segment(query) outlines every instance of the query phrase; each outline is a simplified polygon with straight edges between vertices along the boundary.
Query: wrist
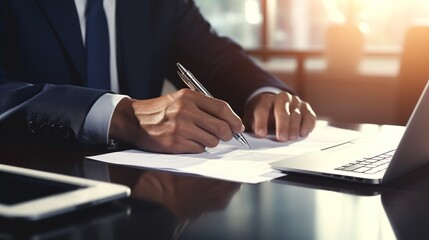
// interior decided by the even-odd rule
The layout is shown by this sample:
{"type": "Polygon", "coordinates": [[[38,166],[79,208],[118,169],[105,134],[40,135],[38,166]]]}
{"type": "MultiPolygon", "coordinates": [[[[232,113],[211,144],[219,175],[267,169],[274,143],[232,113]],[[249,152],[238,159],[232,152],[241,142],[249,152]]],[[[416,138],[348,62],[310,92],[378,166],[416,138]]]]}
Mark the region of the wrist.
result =
{"type": "Polygon", "coordinates": [[[113,112],[118,102],[124,98],[128,96],[115,94],[106,93],[99,98],[93,105],[89,111],[86,117],[82,133],[80,136],[80,141],[85,144],[108,144],[108,133],[113,112]]]}
{"type": "Polygon", "coordinates": [[[135,134],[132,133],[136,131],[138,125],[138,121],[135,116],[134,111],[132,106],[133,100],[129,98],[123,98],[116,106],[113,112],[110,124],[108,136],[110,140],[111,139],[115,141],[121,141],[131,143],[134,141],[132,139],[135,134]]]}

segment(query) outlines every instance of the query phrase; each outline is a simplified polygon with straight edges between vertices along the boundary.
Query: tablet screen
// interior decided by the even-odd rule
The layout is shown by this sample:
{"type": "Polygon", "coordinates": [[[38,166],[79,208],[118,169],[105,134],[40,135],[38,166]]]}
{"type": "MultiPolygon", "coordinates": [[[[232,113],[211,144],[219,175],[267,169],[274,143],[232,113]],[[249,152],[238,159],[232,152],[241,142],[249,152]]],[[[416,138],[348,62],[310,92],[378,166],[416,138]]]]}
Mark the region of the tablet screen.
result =
{"type": "Polygon", "coordinates": [[[62,183],[53,181],[39,178],[21,175],[3,171],[0,171],[0,204],[7,205],[12,205],[32,200],[50,196],[67,192],[82,188],[85,188],[85,186],[73,185],[74,184],[62,183]]]}

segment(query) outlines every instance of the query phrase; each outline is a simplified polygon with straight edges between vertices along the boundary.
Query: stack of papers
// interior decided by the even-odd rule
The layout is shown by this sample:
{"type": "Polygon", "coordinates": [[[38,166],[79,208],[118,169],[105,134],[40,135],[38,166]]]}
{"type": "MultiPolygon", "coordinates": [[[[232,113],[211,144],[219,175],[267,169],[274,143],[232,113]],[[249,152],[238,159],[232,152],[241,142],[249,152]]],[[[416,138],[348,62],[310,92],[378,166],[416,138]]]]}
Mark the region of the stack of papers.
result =
{"type": "Polygon", "coordinates": [[[361,137],[360,132],[328,126],[325,122],[318,122],[317,126],[311,134],[306,138],[284,143],[277,142],[273,136],[263,139],[257,138],[250,134],[244,134],[250,145],[251,149],[246,148],[234,139],[228,142],[221,142],[216,148],[207,148],[205,152],[198,154],[166,154],[154,153],[137,150],[129,150],[87,157],[91,159],[113,164],[117,164],[130,166],[199,175],[207,177],[243,183],[250,183],[254,184],[266,181],[283,176],[284,174],[271,168],[270,163],[311,151],[324,148],[361,137]]]}

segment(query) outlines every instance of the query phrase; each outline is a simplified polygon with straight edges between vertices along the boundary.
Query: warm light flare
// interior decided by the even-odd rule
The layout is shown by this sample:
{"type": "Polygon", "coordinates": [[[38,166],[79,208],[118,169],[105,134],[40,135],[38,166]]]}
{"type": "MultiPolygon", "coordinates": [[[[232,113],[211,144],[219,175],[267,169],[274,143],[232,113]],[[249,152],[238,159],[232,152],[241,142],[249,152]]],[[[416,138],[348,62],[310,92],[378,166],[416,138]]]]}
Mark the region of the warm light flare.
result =
{"type": "Polygon", "coordinates": [[[328,16],[329,23],[342,24],[351,24],[357,26],[364,35],[367,42],[376,45],[380,44],[387,45],[393,45],[398,44],[401,40],[403,35],[407,28],[414,25],[429,25],[429,0],[323,0],[323,6],[328,16]]]}
{"type": "Polygon", "coordinates": [[[429,0],[407,0],[409,1],[401,0],[323,0],[323,4],[328,14],[331,21],[339,23],[343,23],[347,20],[347,15],[353,14],[355,18],[354,20],[365,21],[390,15],[401,9],[405,9],[409,8],[417,2],[426,6],[429,7],[429,0]]]}

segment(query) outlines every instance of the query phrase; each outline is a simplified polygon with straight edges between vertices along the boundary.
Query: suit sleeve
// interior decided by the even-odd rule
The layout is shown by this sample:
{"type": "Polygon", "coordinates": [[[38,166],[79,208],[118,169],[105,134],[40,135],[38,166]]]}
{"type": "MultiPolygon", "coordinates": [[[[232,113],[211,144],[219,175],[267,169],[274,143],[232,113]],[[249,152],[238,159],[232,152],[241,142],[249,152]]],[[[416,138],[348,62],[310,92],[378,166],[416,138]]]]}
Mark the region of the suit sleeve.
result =
{"type": "Polygon", "coordinates": [[[59,86],[48,84],[43,84],[35,85],[7,80],[3,76],[0,80],[0,141],[7,142],[42,143],[76,143],[81,136],[82,131],[86,116],[88,112],[96,100],[106,92],[97,90],[92,90],[80,87],[70,86],[59,86]]]}
{"type": "Polygon", "coordinates": [[[260,68],[249,58],[241,47],[233,41],[225,37],[219,37],[207,21],[203,18],[193,1],[179,0],[176,15],[175,41],[176,47],[176,60],[181,61],[212,93],[215,97],[226,100],[236,112],[237,114],[242,115],[244,111],[245,102],[252,93],[258,89],[264,87],[272,87],[284,90],[293,93],[293,92],[286,84],[260,68]]]}

